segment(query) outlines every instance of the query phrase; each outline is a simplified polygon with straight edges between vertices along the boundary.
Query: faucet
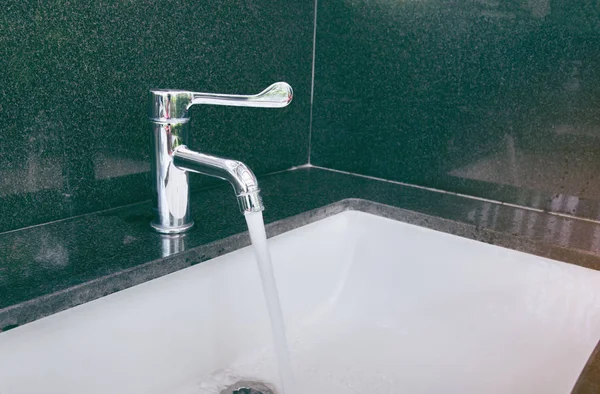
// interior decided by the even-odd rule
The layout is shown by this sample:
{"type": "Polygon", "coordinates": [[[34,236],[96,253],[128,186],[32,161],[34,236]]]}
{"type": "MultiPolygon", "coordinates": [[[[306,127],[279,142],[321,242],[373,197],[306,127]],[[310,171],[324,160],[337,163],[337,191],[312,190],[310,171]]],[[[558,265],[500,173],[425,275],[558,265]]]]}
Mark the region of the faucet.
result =
{"type": "Polygon", "coordinates": [[[152,228],[160,233],[175,234],[189,230],[194,224],[190,213],[188,172],[193,172],[228,180],[234,189],[241,213],[262,211],[264,209],[256,177],[249,167],[240,161],[208,155],[188,148],[188,135],[189,109],[194,104],[207,104],[246,107],[275,108],[285,107],[291,102],[293,95],[292,89],[286,82],[279,82],[270,86],[258,94],[246,96],[242,95],[200,93],[181,90],[150,90],[149,99],[149,116],[152,132],[151,168],[155,209],[155,217],[151,224],[152,228]]]}

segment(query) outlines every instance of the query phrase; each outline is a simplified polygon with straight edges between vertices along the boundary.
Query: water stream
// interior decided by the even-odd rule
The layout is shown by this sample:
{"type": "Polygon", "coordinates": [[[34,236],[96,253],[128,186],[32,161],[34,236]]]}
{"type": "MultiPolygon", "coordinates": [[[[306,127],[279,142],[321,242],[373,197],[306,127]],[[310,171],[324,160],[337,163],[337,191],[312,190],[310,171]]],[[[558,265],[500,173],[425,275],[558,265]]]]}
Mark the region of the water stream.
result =
{"type": "Polygon", "coordinates": [[[269,250],[267,240],[263,219],[262,212],[245,213],[245,215],[251,240],[255,253],[262,282],[265,297],[271,324],[276,356],[278,364],[278,372],[280,377],[282,394],[294,394],[294,389],[295,385],[288,346],[284,321],[269,250]]]}

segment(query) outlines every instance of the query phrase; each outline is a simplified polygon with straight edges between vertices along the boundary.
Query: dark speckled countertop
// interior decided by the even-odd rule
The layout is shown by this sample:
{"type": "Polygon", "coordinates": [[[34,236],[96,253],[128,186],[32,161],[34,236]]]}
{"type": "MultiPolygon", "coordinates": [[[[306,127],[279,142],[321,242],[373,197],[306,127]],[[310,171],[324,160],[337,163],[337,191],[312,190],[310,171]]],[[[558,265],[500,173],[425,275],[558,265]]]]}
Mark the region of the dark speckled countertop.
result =
{"type": "MultiPolygon", "coordinates": [[[[0,234],[0,332],[175,271],[245,246],[249,244],[244,220],[237,209],[235,197],[229,186],[224,185],[192,193],[192,211],[196,224],[193,230],[183,236],[164,236],[151,231],[149,225],[152,215],[151,203],[147,202],[0,234]]],[[[310,167],[304,167],[260,178],[266,208],[264,215],[269,235],[275,235],[345,210],[358,210],[407,222],[457,235],[594,269],[600,269],[600,225],[596,223],[480,200],[310,167]]],[[[576,387],[577,393],[592,393],[600,380],[597,355],[591,359],[584,375],[576,387]]]]}

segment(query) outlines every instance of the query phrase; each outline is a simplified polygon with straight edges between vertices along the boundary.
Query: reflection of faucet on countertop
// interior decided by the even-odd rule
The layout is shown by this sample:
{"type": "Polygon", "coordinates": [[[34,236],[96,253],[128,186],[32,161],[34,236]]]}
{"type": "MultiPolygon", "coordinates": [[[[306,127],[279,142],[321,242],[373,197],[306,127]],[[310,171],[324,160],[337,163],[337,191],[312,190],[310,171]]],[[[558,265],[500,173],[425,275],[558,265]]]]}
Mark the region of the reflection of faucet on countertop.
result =
{"type": "Polygon", "coordinates": [[[263,207],[256,177],[250,169],[242,162],[208,155],[187,148],[188,138],[189,107],[196,104],[206,104],[247,107],[278,108],[287,106],[292,100],[292,89],[287,83],[277,82],[258,94],[250,96],[200,93],[178,90],[151,90],[149,98],[149,115],[152,131],[152,156],[151,160],[155,205],[156,212],[152,226],[156,231],[169,234],[180,233],[193,227],[189,204],[189,187],[188,172],[194,172],[212,176],[229,181],[234,189],[242,212],[262,211],[263,207]]]}

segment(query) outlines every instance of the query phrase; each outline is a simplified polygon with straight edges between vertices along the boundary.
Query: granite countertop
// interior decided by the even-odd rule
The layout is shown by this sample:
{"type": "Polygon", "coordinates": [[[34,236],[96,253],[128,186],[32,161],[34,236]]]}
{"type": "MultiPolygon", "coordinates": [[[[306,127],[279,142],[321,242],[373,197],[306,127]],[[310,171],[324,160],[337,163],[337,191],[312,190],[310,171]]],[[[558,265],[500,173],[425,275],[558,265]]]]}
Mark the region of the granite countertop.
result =
{"type": "MultiPolygon", "coordinates": [[[[248,245],[249,241],[243,216],[238,212],[235,196],[228,184],[192,192],[192,211],[196,224],[193,230],[182,236],[166,236],[151,232],[152,204],[146,202],[0,234],[0,332],[167,274],[248,245]]],[[[598,270],[600,263],[600,224],[502,204],[311,167],[303,167],[259,178],[266,208],[264,214],[268,234],[272,236],[339,212],[352,209],[384,216],[457,235],[598,270]]],[[[600,382],[598,350],[590,360],[574,392],[591,394],[600,382]]]]}

